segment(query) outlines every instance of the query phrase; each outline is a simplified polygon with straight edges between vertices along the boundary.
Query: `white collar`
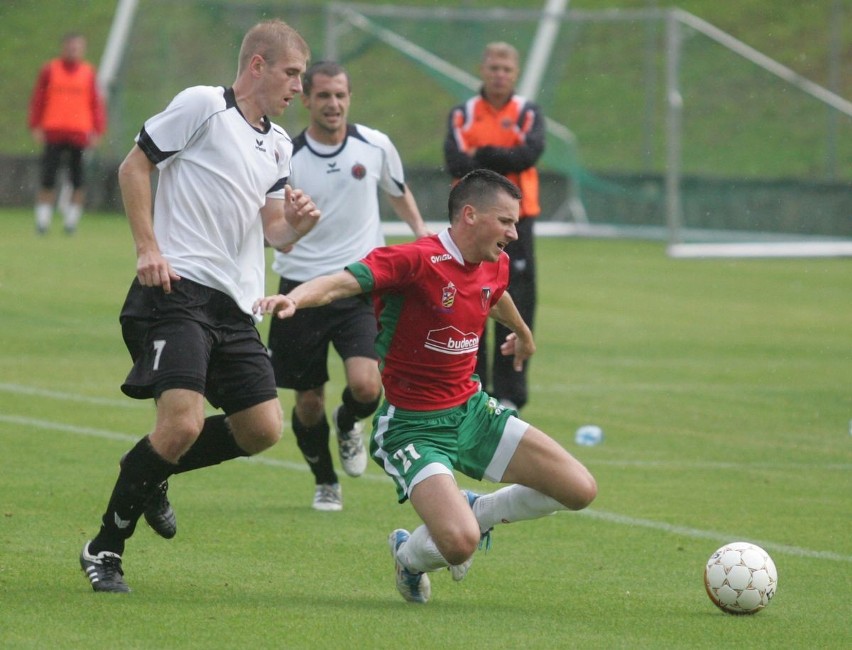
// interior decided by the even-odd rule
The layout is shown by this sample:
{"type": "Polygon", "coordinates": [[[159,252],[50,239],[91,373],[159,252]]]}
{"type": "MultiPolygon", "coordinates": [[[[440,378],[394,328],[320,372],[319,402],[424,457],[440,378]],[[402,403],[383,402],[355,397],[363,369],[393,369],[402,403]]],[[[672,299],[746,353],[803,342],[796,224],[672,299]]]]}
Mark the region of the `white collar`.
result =
{"type": "Polygon", "coordinates": [[[460,250],[450,235],[450,229],[448,228],[439,233],[438,237],[444,247],[460,265],[465,265],[465,262],[460,250]]]}

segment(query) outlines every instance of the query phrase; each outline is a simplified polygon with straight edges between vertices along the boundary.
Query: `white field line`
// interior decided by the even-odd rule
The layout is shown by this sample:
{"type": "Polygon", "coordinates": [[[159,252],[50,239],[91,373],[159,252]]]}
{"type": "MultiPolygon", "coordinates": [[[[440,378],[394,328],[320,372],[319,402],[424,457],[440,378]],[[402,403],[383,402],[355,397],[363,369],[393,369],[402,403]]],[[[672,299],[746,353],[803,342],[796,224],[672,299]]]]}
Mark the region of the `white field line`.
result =
{"type": "MultiPolygon", "coordinates": [[[[46,430],[59,431],[81,436],[86,436],[129,443],[136,443],[145,433],[143,431],[135,435],[90,427],[84,427],[29,417],[0,414],[0,422],[46,430]]],[[[281,467],[301,471],[308,471],[307,466],[303,464],[258,456],[238,458],[238,460],[259,464],[281,467]]]]}
{"type": "MultiPolygon", "coordinates": [[[[593,509],[587,509],[574,514],[616,524],[644,528],[695,538],[714,540],[720,543],[725,543],[743,537],[738,535],[679,526],[653,520],[637,518],[593,509]]],[[[26,417],[0,414],[0,422],[47,430],[60,431],[72,434],[131,443],[137,441],[140,436],[88,427],[83,427],[26,417]]],[[[820,551],[749,538],[750,541],[762,547],[770,553],[781,553],[797,557],[852,563],[852,556],[844,555],[828,551],[820,551]]],[[[238,459],[248,462],[291,470],[307,472],[306,464],[286,461],[258,456],[238,459]]],[[[390,481],[387,476],[367,473],[361,479],[380,481],[390,481]]]]}
{"type": "MultiPolygon", "coordinates": [[[[575,514],[607,522],[662,531],[693,538],[714,540],[723,543],[741,539],[739,535],[684,527],[657,521],[632,517],[590,509],[586,509],[575,514]]],[[[819,551],[781,544],[769,541],[749,538],[746,541],[756,544],[771,553],[781,553],[798,557],[829,560],[843,562],[852,562],[852,557],[828,551],[819,551]]]]}
{"type": "MultiPolygon", "coordinates": [[[[532,384],[530,388],[531,392],[553,394],[563,396],[567,394],[600,394],[615,391],[666,393],[706,393],[709,389],[715,393],[740,395],[747,390],[755,390],[754,384],[736,383],[680,382],[628,382],[616,383],[566,383],[532,384]]],[[[795,388],[780,386],[760,386],[759,392],[784,395],[793,392],[795,388]]]]}
{"type": "Polygon", "coordinates": [[[120,408],[138,408],[142,407],[153,408],[148,400],[136,400],[128,398],[117,399],[94,397],[71,393],[44,389],[37,387],[8,383],[0,383],[0,393],[6,393],[39,397],[68,401],[79,403],[120,408]]]}
{"type": "Polygon", "coordinates": [[[656,469],[683,470],[733,470],[737,471],[754,470],[805,470],[828,471],[852,471],[852,463],[794,463],[761,462],[751,461],[742,463],[722,461],[671,461],[604,459],[594,459],[588,464],[602,465],[626,468],[656,469]]]}

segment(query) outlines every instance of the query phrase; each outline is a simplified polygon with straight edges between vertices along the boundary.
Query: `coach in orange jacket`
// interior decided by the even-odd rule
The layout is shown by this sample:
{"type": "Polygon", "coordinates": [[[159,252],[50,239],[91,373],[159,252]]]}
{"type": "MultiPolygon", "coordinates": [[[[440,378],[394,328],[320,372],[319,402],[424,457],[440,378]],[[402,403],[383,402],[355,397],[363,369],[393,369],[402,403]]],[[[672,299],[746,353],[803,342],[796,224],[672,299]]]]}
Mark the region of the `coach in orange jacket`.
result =
{"type": "Polygon", "coordinates": [[[84,149],[96,145],[106,128],[106,113],[104,103],[97,86],[95,69],[85,60],[86,38],[77,32],[64,36],[61,56],[51,60],[42,66],[34,88],[30,104],[28,124],[34,140],[44,146],[41,167],[40,186],[36,200],[35,215],[37,232],[44,234],[50,226],[56,194],[56,183],[59,167],[66,156],[73,192],[63,217],[65,229],[69,234],[75,232],[81,216],[84,199],[84,174],[82,156],[84,149]]]}
{"type": "MultiPolygon", "coordinates": [[[[509,291],[526,323],[532,328],[536,302],[536,279],[533,226],[535,217],[540,214],[538,173],[535,166],[545,148],[544,116],[538,106],[514,92],[519,73],[520,61],[517,50],[507,43],[497,42],[486,46],[480,68],[482,87],[480,93],[452,109],[449,116],[447,135],[444,144],[444,154],[447,170],[456,180],[475,168],[486,168],[503,174],[517,185],[522,191],[517,241],[510,243],[505,249],[511,259],[509,291]]],[[[514,371],[511,357],[501,356],[499,347],[510,331],[496,324],[494,343],[490,351],[485,331],[481,335],[477,368],[484,389],[504,404],[519,409],[528,402],[527,362],[521,372],[514,371]],[[489,355],[492,374],[489,378],[489,355]]]]}

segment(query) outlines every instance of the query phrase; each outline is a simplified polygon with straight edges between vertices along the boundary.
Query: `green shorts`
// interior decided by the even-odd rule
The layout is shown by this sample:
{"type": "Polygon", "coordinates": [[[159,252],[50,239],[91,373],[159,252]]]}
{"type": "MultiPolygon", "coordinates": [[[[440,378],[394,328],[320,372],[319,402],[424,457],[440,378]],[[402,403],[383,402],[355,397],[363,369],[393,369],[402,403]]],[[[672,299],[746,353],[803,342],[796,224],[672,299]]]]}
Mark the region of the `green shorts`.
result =
{"type": "Polygon", "coordinates": [[[503,406],[495,399],[480,391],[461,406],[436,411],[414,411],[397,408],[385,401],[374,417],[370,451],[372,457],[395,482],[400,504],[406,500],[414,486],[426,478],[438,474],[453,474],[453,469],[478,480],[500,481],[524,433],[529,425],[517,417],[517,411],[503,406]]]}

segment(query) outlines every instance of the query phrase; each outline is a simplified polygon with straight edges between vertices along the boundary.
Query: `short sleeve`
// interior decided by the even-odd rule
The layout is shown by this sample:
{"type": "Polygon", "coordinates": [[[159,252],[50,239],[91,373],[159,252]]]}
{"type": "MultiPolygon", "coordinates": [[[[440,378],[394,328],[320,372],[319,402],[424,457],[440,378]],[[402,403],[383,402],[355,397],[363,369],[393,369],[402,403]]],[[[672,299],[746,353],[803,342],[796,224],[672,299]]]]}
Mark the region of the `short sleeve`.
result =
{"type": "Polygon", "coordinates": [[[226,108],[223,94],[224,90],[220,87],[196,86],[187,89],[178,94],[162,112],[148,119],[135,140],[152,163],[162,168],[172,156],[185,148],[205,124],[211,115],[226,108]]]}

